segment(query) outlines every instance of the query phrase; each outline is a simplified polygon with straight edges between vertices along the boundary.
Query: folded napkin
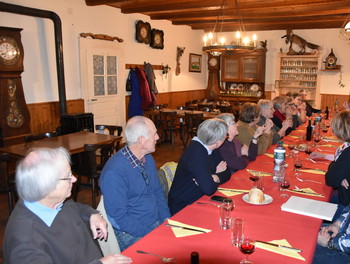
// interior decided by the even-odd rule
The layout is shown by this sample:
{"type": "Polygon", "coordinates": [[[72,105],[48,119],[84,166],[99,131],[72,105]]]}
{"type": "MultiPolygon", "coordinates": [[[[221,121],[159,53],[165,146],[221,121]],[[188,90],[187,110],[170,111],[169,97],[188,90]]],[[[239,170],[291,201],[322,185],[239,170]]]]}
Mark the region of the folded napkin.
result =
{"type": "Polygon", "coordinates": [[[265,155],[272,158],[274,157],[274,154],[270,153],[264,153],[264,155],[265,155]]]}
{"type": "Polygon", "coordinates": [[[305,132],[306,130],[301,129],[297,129],[293,131],[301,132],[305,132]]]}
{"type": "Polygon", "coordinates": [[[302,169],[301,167],[300,171],[308,173],[310,173],[324,175],[326,172],[322,170],[316,169],[302,169]]]}
{"type": "Polygon", "coordinates": [[[247,171],[251,174],[255,176],[272,176],[272,173],[264,172],[253,170],[247,169],[247,171]]]}
{"type": "Polygon", "coordinates": [[[220,188],[218,188],[218,191],[227,196],[233,196],[240,195],[246,193],[250,192],[248,191],[250,190],[236,189],[220,188]]]}
{"type": "MultiPolygon", "coordinates": [[[[177,238],[182,237],[194,235],[203,234],[205,233],[189,230],[177,228],[171,228],[174,234],[177,238]]],[[[169,224],[184,227],[191,228],[205,231],[207,233],[213,231],[211,230],[202,228],[195,226],[184,224],[180,222],[169,219],[168,218],[168,222],[169,224]]]]}
{"type": "Polygon", "coordinates": [[[316,196],[320,197],[324,197],[324,195],[322,195],[318,193],[317,193],[310,188],[302,188],[298,189],[287,189],[287,191],[288,191],[301,194],[305,195],[316,196]]]}
{"type": "Polygon", "coordinates": [[[338,148],[338,146],[336,146],[329,144],[320,144],[317,146],[322,147],[327,147],[338,148]]]}
{"type": "Polygon", "coordinates": [[[286,137],[295,138],[299,138],[299,136],[289,135],[286,137]]]}
{"type": "MultiPolygon", "coordinates": [[[[255,246],[258,248],[264,249],[272,252],[290,257],[298,259],[303,260],[305,261],[305,257],[304,259],[298,252],[291,250],[277,247],[273,246],[258,242],[256,242],[255,246]]],[[[286,246],[292,247],[286,239],[283,239],[279,240],[267,241],[269,242],[286,246]]]]}

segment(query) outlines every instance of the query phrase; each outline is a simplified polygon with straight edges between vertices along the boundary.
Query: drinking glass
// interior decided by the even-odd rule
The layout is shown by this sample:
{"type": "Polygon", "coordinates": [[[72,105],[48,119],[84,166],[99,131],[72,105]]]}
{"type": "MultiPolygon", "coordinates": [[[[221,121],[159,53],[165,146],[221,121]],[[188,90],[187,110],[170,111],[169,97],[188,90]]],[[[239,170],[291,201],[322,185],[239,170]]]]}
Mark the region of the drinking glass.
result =
{"type": "Polygon", "coordinates": [[[318,141],[319,143],[321,139],[321,135],[318,133],[314,133],[313,138],[314,141],[317,145],[318,141]]]}
{"type": "Polygon", "coordinates": [[[308,155],[312,153],[313,144],[312,143],[308,143],[306,146],[305,153],[308,154],[308,155]]]}
{"type": "Polygon", "coordinates": [[[252,261],[248,260],[248,256],[254,252],[255,250],[255,241],[247,237],[244,237],[241,241],[239,248],[242,253],[245,254],[245,259],[241,260],[240,263],[241,264],[249,263],[253,263],[252,261]]]}
{"type": "Polygon", "coordinates": [[[229,229],[230,227],[232,216],[232,212],[234,209],[234,203],[232,199],[224,199],[219,209],[220,215],[219,224],[220,222],[220,228],[223,229],[229,229]]]}
{"type": "Polygon", "coordinates": [[[289,153],[289,158],[291,158],[295,155],[293,155],[293,150],[295,149],[295,145],[293,144],[288,144],[288,149],[290,150],[289,153]]]}
{"type": "Polygon", "coordinates": [[[244,237],[244,219],[239,217],[232,219],[231,224],[232,228],[231,237],[232,245],[236,247],[239,247],[240,243],[244,237]]]}
{"type": "Polygon", "coordinates": [[[249,178],[252,182],[253,183],[253,187],[257,187],[257,184],[259,180],[260,176],[259,174],[253,173],[255,174],[250,174],[249,178]]]}
{"type": "Polygon", "coordinates": [[[285,193],[285,190],[289,188],[290,186],[290,182],[287,176],[285,175],[284,177],[280,179],[280,191],[282,191],[282,193],[283,194],[279,195],[285,198],[288,198],[289,196],[289,195],[285,193]]]}
{"type": "Polygon", "coordinates": [[[296,155],[295,155],[294,159],[295,175],[298,176],[300,175],[299,169],[302,168],[302,160],[298,154],[296,155]]]}

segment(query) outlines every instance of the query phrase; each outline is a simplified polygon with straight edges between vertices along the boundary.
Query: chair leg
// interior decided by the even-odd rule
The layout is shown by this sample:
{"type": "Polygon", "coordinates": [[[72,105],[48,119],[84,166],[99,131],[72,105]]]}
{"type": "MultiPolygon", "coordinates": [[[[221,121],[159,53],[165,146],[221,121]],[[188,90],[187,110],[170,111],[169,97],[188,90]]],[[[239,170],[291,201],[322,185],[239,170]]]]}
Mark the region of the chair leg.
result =
{"type": "Polygon", "coordinates": [[[95,208],[96,208],[97,204],[96,206],[96,195],[97,197],[96,190],[96,178],[93,178],[91,179],[92,183],[92,207],[95,208]]]}
{"type": "Polygon", "coordinates": [[[12,191],[9,191],[8,194],[8,201],[9,215],[12,213],[13,209],[13,202],[12,198],[13,194],[12,191]]]}
{"type": "Polygon", "coordinates": [[[73,198],[75,202],[77,201],[79,190],[80,192],[80,188],[81,176],[79,175],[77,175],[77,181],[76,181],[73,193],[73,198]]]}

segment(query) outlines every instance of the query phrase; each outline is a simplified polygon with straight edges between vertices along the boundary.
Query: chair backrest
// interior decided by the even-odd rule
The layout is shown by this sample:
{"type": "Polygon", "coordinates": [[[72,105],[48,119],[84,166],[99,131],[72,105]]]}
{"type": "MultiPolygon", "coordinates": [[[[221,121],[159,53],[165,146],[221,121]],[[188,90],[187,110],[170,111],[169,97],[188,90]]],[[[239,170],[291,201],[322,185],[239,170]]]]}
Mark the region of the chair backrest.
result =
{"type": "Polygon", "coordinates": [[[169,191],[171,187],[178,163],[172,161],[170,162],[166,162],[163,166],[162,165],[158,171],[158,178],[164,190],[165,196],[167,199],[169,191]]]}
{"type": "Polygon", "coordinates": [[[187,132],[191,132],[190,133],[196,132],[199,126],[203,121],[203,113],[191,113],[185,112],[185,124],[187,132]]]}
{"type": "Polygon", "coordinates": [[[10,155],[7,153],[1,153],[0,156],[0,190],[4,190],[7,191],[9,187],[9,178],[8,163],[10,159],[10,155]]]}
{"type": "Polygon", "coordinates": [[[109,135],[114,135],[115,133],[116,130],[117,132],[117,136],[121,136],[122,130],[123,132],[123,128],[122,126],[112,125],[95,125],[95,130],[103,130],[107,129],[109,133],[109,135]]]}
{"type": "Polygon", "coordinates": [[[173,129],[175,128],[177,112],[175,111],[164,111],[160,110],[160,122],[163,129],[173,129]]]}
{"type": "Polygon", "coordinates": [[[108,225],[107,227],[108,233],[107,241],[98,239],[98,242],[100,246],[102,252],[104,256],[107,256],[111,254],[115,254],[120,253],[120,248],[113,228],[110,222],[109,222],[107,214],[104,207],[104,202],[103,195],[101,195],[100,201],[97,207],[97,211],[98,209],[106,221],[108,225]]]}
{"type": "Polygon", "coordinates": [[[114,145],[114,141],[112,140],[107,143],[103,144],[85,144],[84,146],[85,152],[87,156],[87,161],[85,165],[86,173],[89,177],[99,177],[99,174],[105,164],[108,160],[113,154],[114,145]],[[97,156],[96,154],[97,150],[100,154],[97,156]],[[96,161],[99,160],[98,162],[96,161]]]}
{"type": "Polygon", "coordinates": [[[40,140],[45,138],[49,138],[56,137],[59,135],[55,132],[44,132],[46,133],[42,133],[35,135],[27,136],[23,139],[27,142],[35,141],[40,140]]]}

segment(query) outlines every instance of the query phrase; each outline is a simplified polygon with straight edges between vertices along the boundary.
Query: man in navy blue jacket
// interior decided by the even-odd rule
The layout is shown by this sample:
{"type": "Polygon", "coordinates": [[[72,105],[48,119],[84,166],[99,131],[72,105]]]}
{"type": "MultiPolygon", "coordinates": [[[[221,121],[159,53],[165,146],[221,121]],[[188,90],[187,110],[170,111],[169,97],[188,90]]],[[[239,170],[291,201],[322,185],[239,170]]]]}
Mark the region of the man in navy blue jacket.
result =
{"type": "Polygon", "coordinates": [[[170,212],[173,215],[188,205],[191,204],[204,195],[212,196],[215,193],[219,185],[229,180],[231,175],[226,163],[222,158],[217,148],[221,146],[226,137],[228,128],[227,124],[222,120],[215,118],[204,121],[198,128],[197,137],[194,137],[189,144],[180,159],[168,197],[170,212]]]}

